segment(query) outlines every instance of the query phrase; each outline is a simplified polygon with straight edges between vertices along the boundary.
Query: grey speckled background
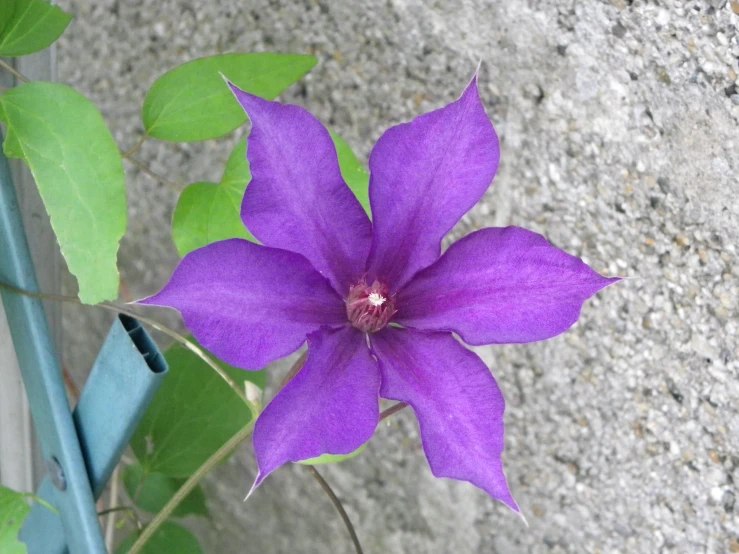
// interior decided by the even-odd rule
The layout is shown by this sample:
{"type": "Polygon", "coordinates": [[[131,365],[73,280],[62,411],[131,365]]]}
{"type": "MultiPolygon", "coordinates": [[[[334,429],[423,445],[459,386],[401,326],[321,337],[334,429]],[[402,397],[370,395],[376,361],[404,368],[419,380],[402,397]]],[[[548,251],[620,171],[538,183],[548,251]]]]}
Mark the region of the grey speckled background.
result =
{"type": "MultiPolygon", "coordinates": [[[[603,272],[630,277],[588,303],[577,326],[559,338],[540,344],[479,349],[499,380],[508,400],[506,465],[511,487],[529,520],[530,528],[470,485],[432,479],[420,448],[416,423],[407,412],[380,429],[364,456],[324,471],[346,503],[368,553],[739,553],[739,350],[739,179],[739,66],[739,3],[732,0],[564,0],[458,1],[369,0],[361,2],[59,0],[78,15],[58,49],[60,78],[95,99],[122,147],[131,146],[140,135],[139,109],[147,88],[158,75],[186,60],[223,51],[313,52],[321,61],[316,69],[282,98],[305,106],[346,137],[363,159],[384,128],[454,100],[482,58],[482,95],[504,143],[501,170],[487,196],[459,226],[456,235],[487,225],[515,224],[534,229],[603,272]]],[[[292,466],[277,472],[246,505],[241,501],[255,474],[251,452],[247,448],[207,482],[214,525],[195,522],[208,553],[306,553],[351,552],[346,533],[314,482],[292,466]]],[[[164,283],[177,259],[168,231],[176,194],[132,169],[129,174],[130,228],[121,248],[120,267],[134,297],[151,293],[164,283]]],[[[236,136],[222,141],[183,145],[147,142],[139,157],[180,185],[218,176],[236,136]]],[[[93,358],[89,337],[101,338],[108,325],[95,311],[70,308],[65,312],[67,364],[81,377],[93,358]]]]}

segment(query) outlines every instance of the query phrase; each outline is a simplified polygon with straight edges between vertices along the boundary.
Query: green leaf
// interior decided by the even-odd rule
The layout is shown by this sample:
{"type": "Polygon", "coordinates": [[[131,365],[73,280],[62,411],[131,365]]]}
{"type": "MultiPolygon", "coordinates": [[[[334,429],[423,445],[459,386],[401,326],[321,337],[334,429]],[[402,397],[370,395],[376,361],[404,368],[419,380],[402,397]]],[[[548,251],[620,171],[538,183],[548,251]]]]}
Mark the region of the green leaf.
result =
{"type": "MultiPolygon", "coordinates": [[[[251,420],[251,410],[244,402],[215,371],[187,348],[177,344],[168,349],[165,355],[170,371],[133,436],[131,445],[138,460],[146,471],[161,473],[171,477],[187,478],[218,449],[251,420]]],[[[253,380],[263,384],[264,373],[243,371],[218,362],[230,375],[238,373],[241,380],[253,380]]]]}
{"type": "Polygon", "coordinates": [[[330,131],[331,136],[336,147],[341,173],[345,181],[357,198],[371,220],[371,212],[368,189],[369,185],[369,174],[355,155],[346,141],[334,132],[330,131]]]}
{"type": "MultiPolygon", "coordinates": [[[[179,524],[169,521],[165,521],[161,526],[151,537],[140,551],[140,554],[202,554],[202,550],[197,538],[188,530],[179,524]]],[[[136,541],[138,535],[134,534],[125,538],[118,546],[115,551],[116,554],[126,554],[136,541]]]]}
{"type": "Polygon", "coordinates": [[[271,100],[307,73],[318,61],[312,56],[265,53],[227,54],[190,61],[167,73],[155,81],[143,103],[142,116],[147,135],[163,140],[188,142],[205,140],[222,136],[234,130],[246,121],[246,115],[223,80],[221,74],[245,91],[271,100]]]}
{"type": "Polygon", "coordinates": [[[173,239],[180,255],[184,257],[189,252],[215,242],[232,238],[241,238],[254,241],[253,237],[243,225],[240,215],[240,208],[245,189],[251,177],[246,156],[246,139],[242,139],[235,148],[228,160],[224,174],[220,184],[201,182],[190,185],[181,193],[173,215],[172,230],[173,239]]]}
{"type": "Polygon", "coordinates": [[[85,303],[92,304],[116,298],[119,284],[116,259],[119,242],[125,231],[126,223],[125,179],[120,152],[98,110],[91,102],[68,86],[34,81],[12,89],[0,96],[0,120],[7,125],[7,136],[3,146],[7,157],[23,159],[31,169],[69,269],[78,279],[80,299],[85,303]]]}
{"type": "Polygon", "coordinates": [[[223,176],[221,180],[221,185],[228,186],[237,187],[243,190],[251,179],[251,175],[248,161],[246,156],[247,140],[245,136],[236,146],[230,155],[225,168],[223,176]]]}
{"type": "Polygon", "coordinates": [[[244,192],[233,188],[206,182],[200,182],[188,186],[181,194],[174,212],[172,226],[172,235],[179,254],[183,257],[190,252],[214,242],[234,238],[253,239],[240,220],[240,203],[244,192]]]}
{"type": "Polygon", "coordinates": [[[326,454],[313,458],[297,462],[298,463],[304,465],[321,465],[341,462],[358,456],[366,447],[368,443],[365,443],[353,452],[346,455],[338,455],[326,454]]]}
{"type": "Polygon", "coordinates": [[[27,554],[26,546],[18,540],[18,534],[26,517],[30,511],[30,507],[26,501],[24,493],[18,493],[0,485],[0,552],[4,554],[27,554]]]}
{"type": "MultiPolygon", "coordinates": [[[[175,478],[156,472],[148,472],[138,463],[126,466],[123,475],[123,482],[128,495],[138,507],[150,513],[158,513],[181,487],[187,479],[175,478]]],[[[204,491],[199,485],[190,492],[171,514],[176,517],[183,517],[191,514],[207,517],[208,513],[204,491]]]]}
{"type": "Polygon", "coordinates": [[[13,57],[26,55],[43,50],[49,46],[60,37],[74,16],[47,2],[40,0],[1,0],[0,5],[0,56],[13,57]]]}

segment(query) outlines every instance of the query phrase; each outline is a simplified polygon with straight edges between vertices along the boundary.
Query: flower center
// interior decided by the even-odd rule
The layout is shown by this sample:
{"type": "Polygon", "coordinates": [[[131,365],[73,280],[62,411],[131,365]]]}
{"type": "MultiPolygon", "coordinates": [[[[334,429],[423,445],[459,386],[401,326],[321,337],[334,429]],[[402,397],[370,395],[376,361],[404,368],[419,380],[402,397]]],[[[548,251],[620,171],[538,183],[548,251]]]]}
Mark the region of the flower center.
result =
{"type": "Polygon", "coordinates": [[[396,312],[394,298],[390,296],[388,287],[377,280],[369,286],[363,278],[350,288],[349,294],[346,300],[347,316],[353,326],[363,332],[376,332],[386,326],[396,312]]]}

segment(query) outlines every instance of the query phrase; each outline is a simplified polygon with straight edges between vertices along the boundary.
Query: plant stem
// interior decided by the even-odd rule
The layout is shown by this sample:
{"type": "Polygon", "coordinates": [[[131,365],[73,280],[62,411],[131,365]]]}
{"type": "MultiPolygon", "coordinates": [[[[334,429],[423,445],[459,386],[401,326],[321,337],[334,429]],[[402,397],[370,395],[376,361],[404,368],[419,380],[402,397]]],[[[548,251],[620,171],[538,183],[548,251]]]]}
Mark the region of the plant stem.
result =
{"type": "Polygon", "coordinates": [[[399,402],[381,412],[379,419],[381,421],[392,415],[397,412],[401,411],[403,409],[409,405],[403,402],[399,402]]]}
{"type": "MultiPolygon", "coordinates": [[[[132,516],[135,522],[136,526],[139,531],[143,529],[143,525],[139,516],[134,507],[130,506],[119,506],[103,510],[97,513],[98,516],[101,517],[112,514],[120,512],[124,512],[132,516]]],[[[107,550],[112,551],[109,546],[107,550]]]]}
{"type": "Polygon", "coordinates": [[[0,67],[4,68],[15,76],[19,80],[25,84],[31,81],[21,73],[14,68],[9,64],[0,59],[0,67]]]}
{"type": "Polygon", "coordinates": [[[177,191],[181,191],[185,188],[161,176],[155,173],[146,166],[143,163],[132,157],[126,157],[122,157],[153,179],[177,191]]]}
{"type": "Polygon", "coordinates": [[[303,367],[307,359],[307,351],[302,353],[298,359],[284,378],[277,389],[277,393],[282,390],[289,381],[292,380],[303,367]]]}
{"type": "Polygon", "coordinates": [[[357,554],[364,554],[357,535],[353,525],[341,502],[327,482],[314,466],[302,466],[316,479],[330,499],[339,513],[348,531],[357,554]]]}
{"type": "Polygon", "coordinates": [[[120,465],[119,463],[115,468],[111,477],[111,485],[109,503],[109,508],[102,511],[109,513],[106,523],[105,532],[105,544],[109,552],[112,551],[115,534],[115,513],[118,496],[120,465]]]}
{"type": "Polygon", "coordinates": [[[129,158],[133,154],[140,148],[148,137],[149,136],[145,133],[134,146],[129,150],[123,153],[122,154],[122,158],[125,159],[129,158]]]}
{"type": "Polygon", "coordinates": [[[98,517],[102,517],[109,514],[124,511],[132,511],[135,509],[130,506],[117,506],[115,507],[109,508],[101,511],[97,513],[98,517]]]}
{"type": "Polygon", "coordinates": [[[254,425],[254,418],[250,423],[244,427],[223,445],[190,476],[187,480],[167,503],[156,515],[146,527],[128,552],[128,554],[138,554],[146,543],[180,503],[210,471],[224,459],[239,445],[251,435],[254,425]]]}

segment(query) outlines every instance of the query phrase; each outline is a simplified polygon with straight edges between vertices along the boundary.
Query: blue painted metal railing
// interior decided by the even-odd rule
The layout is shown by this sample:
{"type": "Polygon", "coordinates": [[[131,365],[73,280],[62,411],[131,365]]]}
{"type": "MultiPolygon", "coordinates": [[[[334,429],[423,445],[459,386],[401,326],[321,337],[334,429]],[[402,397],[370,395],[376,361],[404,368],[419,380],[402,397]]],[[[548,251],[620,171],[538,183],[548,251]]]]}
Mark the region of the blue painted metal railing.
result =
{"type": "MultiPolygon", "coordinates": [[[[156,346],[136,321],[126,317],[117,319],[100,353],[73,417],[68,402],[60,368],[41,300],[0,289],[3,302],[35,425],[49,473],[38,493],[59,511],[59,516],[40,506],[34,507],[21,533],[21,538],[27,544],[30,554],[60,554],[68,550],[71,554],[102,554],[106,551],[95,507],[95,498],[99,496],[139,420],[166,373],[166,365],[156,346]]],[[[36,278],[23,228],[21,216],[7,160],[0,151],[0,281],[31,291],[38,291],[36,278]]]]}

